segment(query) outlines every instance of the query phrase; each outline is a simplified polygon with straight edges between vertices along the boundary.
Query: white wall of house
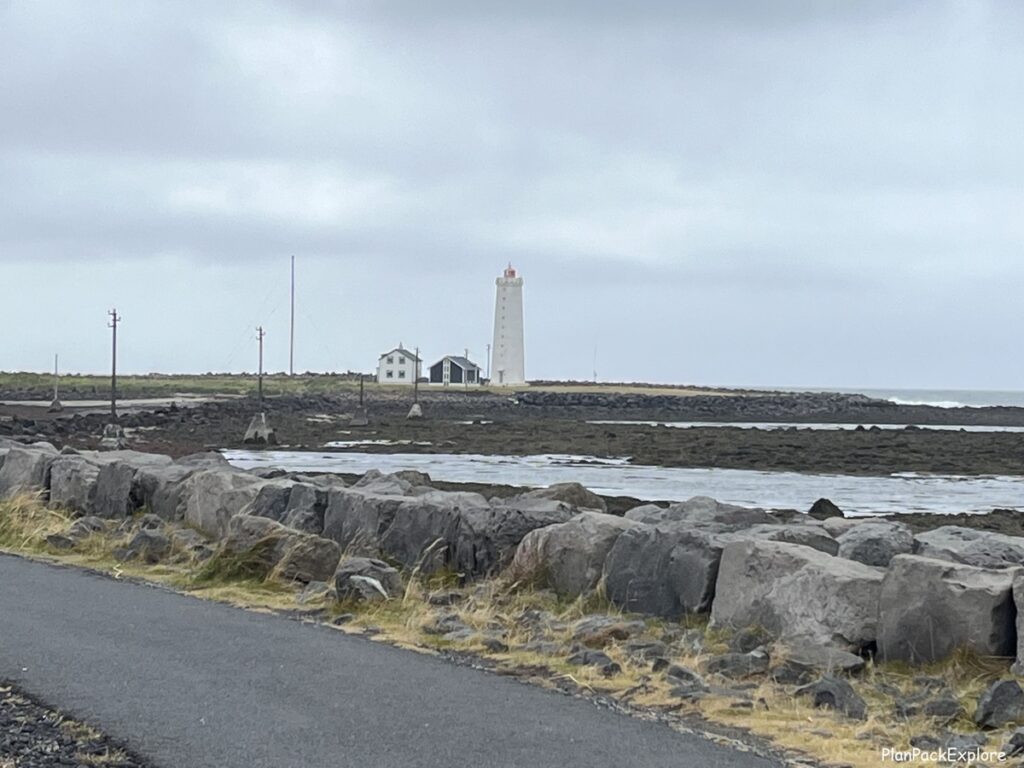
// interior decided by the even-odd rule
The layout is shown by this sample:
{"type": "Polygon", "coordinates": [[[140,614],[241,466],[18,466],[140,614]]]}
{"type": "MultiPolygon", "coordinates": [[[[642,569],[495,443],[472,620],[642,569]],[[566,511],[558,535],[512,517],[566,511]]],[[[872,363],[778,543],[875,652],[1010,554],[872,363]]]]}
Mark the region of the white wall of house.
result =
{"type": "Polygon", "coordinates": [[[421,370],[421,364],[415,360],[413,353],[407,350],[397,349],[381,355],[378,362],[377,381],[382,384],[407,385],[413,385],[421,370]]]}

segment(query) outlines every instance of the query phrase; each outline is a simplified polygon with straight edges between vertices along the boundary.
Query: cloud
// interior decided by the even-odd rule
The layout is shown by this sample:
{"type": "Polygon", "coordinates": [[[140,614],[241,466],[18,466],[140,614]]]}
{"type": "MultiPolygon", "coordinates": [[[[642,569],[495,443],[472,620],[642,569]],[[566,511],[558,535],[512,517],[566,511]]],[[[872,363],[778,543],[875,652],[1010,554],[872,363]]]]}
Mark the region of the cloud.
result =
{"type": "MultiPolygon", "coordinates": [[[[195,344],[172,344],[143,304],[134,314],[140,333],[167,341],[146,355],[148,368],[217,368],[230,343],[203,328],[193,307],[214,307],[225,328],[235,315],[259,321],[259,303],[292,253],[317,282],[306,294],[309,367],[370,366],[377,348],[414,337],[439,354],[481,344],[489,330],[494,275],[511,259],[526,273],[530,375],[554,378],[591,363],[561,359],[578,338],[601,338],[603,369],[616,378],[754,383],[772,381],[836,384],[869,369],[874,381],[981,381],[1006,387],[1024,373],[1023,363],[968,377],[963,365],[891,360],[880,352],[878,337],[914,335],[925,359],[943,359],[943,340],[969,331],[1015,343],[998,304],[1021,276],[1022,211],[1019,81],[1024,10],[1014,3],[648,3],[346,2],[331,4],[296,2],[169,3],[0,3],[0,275],[24,281],[75,308],[69,322],[82,322],[117,297],[101,280],[81,280],[82,271],[116,269],[120,294],[136,297],[159,273],[165,313],[176,314],[195,344]],[[791,350],[800,338],[821,344],[812,363],[791,350]],[[695,354],[659,354],[659,346],[679,342],[695,354]],[[764,350],[769,339],[785,351],[773,360],[764,350]]],[[[37,347],[55,345],[55,330],[28,328],[23,339],[0,341],[0,368],[34,365],[37,347]]],[[[0,308],[9,323],[30,308],[32,297],[18,294],[0,308]]]]}

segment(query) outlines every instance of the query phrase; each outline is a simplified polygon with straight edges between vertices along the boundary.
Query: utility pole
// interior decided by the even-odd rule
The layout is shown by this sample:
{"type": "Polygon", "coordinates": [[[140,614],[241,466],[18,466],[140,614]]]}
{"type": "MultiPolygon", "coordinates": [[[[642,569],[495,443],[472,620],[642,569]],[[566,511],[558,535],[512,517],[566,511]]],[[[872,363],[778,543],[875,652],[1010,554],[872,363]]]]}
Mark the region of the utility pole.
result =
{"type": "Polygon", "coordinates": [[[291,280],[290,303],[290,343],[289,366],[289,374],[294,377],[294,347],[295,325],[295,256],[291,255],[291,280]]]}
{"type": "Polygon", "coordinates": [[[108,312],[110,319],[108,325],[112,330],[112,363],[111,386],[111,416],[113,424],[117,422],[117,411],[116,407],[117,387],[117,328],[118,324],[122,319],[114,308],[108,312]]]}
{"type": "Polygon", "coordinates": [[[414,352],[415,356],[414,369],[414,405],[418,403],[418,390],[419,368],[419,349],[417,346],[414,352]]]}
{"type": "Polygon", "coordinates": [[[63,407],[59,399],[59,378],[58,355],[55,352],[54,360],[53,400],[48,410],[50,412],[59,412],[63,410],[63,407]]]}
{"type": "Polygon", "coordinates": [[[263,340],[266,334],[262,326],[258,326],[256,330],[259,350],[258,373],[258,404],[259,412],[253,416],[246,431],[244,439],[244,443],[254,443],[273,444],[277,442],[275,431],[268,423],[264,409],[263,384],[263,340]]]}
{"type": "Polygon", "coordinates": [[[259,411],[263,413],[263,406],[264,402],[263,397],[263,340],[266,334],[262,326],[257,326],[257,336],[259,352],[258,373],[258,397],[259,411]]]}
{"type": "Polygon", "coordinates": [[[416,347],[414,352],[415,356],[414,367],[414,400],[406,419],[421,419],[423,416],[422,409],[418,401],[418,390],[420,369],[420,365],[419,361],[420,357],[418,347],[416,347]]]}

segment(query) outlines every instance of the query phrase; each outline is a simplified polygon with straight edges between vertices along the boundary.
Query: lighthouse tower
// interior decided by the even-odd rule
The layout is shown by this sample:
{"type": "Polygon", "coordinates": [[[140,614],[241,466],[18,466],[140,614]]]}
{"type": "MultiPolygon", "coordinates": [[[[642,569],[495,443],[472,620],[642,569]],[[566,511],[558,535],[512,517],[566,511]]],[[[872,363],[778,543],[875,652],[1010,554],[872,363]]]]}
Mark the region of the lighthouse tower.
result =
{"type": "Polygon", "coordinates": [[[502,276],[496,279],[496,299],[491,368],[491,384],[502,386],[522,385],[526,383],[524,366],[523,279],[517,275],[516,271],[510,263],[502,276]]]}

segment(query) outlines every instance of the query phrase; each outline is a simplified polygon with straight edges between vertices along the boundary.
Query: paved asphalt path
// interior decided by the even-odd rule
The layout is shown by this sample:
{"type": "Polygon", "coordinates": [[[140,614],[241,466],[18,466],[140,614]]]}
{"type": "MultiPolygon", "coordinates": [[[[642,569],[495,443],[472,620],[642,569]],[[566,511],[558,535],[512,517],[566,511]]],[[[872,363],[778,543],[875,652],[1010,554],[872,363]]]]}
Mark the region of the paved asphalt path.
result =
{"type": "Polygon", "coordinates": [[[716,766],[767,768],[772,762],[597,707],[591,703],[329,629],[204,601],[145,586],[122,583],[94,574],[0,555],[0,675],[42,700],[100,728],[163,768],[252,768],[517,766],[522,768],[716,766]]]}

